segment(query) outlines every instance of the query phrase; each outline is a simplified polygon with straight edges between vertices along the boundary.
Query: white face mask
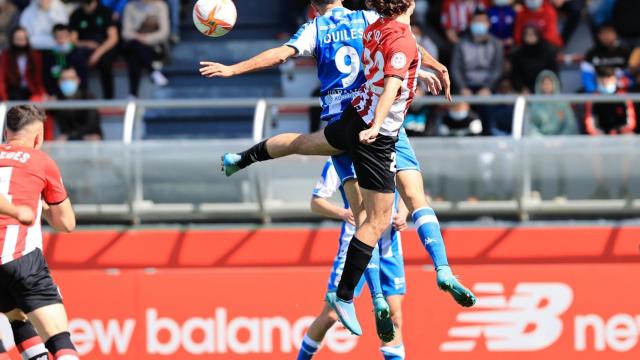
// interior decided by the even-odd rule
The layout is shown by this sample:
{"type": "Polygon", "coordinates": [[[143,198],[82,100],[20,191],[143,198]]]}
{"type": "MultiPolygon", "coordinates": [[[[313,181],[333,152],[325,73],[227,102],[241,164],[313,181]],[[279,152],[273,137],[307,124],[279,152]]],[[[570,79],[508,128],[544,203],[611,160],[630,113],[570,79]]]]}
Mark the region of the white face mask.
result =
{"type": "Polygon", "coordinates": [[[494,4],[497,6],[505,6],[510,5],[512,4],[512,0],[494,0],[494,4]]]}
{"type": "Polygon", "coordinates": [[[543,0],[525,0],[525,4],[528,8],[532,10],[536,10],[540,8],[543,4],[543,0]]]}

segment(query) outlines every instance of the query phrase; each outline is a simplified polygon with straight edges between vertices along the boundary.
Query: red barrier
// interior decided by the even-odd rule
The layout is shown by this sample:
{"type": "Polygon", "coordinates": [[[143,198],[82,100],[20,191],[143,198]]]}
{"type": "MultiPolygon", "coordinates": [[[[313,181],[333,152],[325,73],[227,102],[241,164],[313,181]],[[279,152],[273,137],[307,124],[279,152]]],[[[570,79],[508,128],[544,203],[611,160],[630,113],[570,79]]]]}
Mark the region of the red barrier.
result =
{"type": "MultiPolygon", "coordinates": [[[[306,328],[321,308],[328,269],[317,267],[302,268],[161,270],[154,272],[127,270],[114,274],[101,271],[55,271],[55,277],[61,285],[70,316],[72,332],[79,351],[87,359],[195,359],[207,356],[222,359],[293,359],[306,328]]],[[[640,349],[640,309],[637,305],[640,290],[634,280],[640,277],[640,264],[558,265],[535,265],[459,266],[455,268],[479,295],[478,305],[470,310],[459,307],[445,294],[436,289],[434,272],[418,266],[408,267],[407,273],[409,290],[404,309],[406,347],[409,359],[479,359],[559,359],[570,356],[581,359],[636,359],[640,349]]],[[[358,313],[366,333],[360,338],[349,336],[340,327],[331,331],[318,359],[380,359],[368,296],[358,299],[358,313]]]]}

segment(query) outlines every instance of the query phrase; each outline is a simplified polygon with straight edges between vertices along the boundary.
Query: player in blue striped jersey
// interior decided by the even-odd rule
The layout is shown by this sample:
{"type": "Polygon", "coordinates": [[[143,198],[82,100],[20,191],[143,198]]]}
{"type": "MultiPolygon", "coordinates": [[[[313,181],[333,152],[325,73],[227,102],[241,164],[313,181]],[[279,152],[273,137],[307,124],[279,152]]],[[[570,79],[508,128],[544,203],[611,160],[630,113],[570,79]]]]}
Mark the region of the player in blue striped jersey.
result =
{"type": "MultiPolygon", "coordinates": [[[[319,78],[322,84],[322,98],[323,118],[329,122],[339,119],[341,110],[351,103],[352,91],[364,82],[363,70],[360,65],[362,50],[361,31],[378,16],[370,11],[350,11],[342,6],[342,0],[310,0],[321,16],[303,26],[289,42],[282,46],[268,50],[248,60],[229,66],[213,62],[201,62],[201,75],[209,77],[229,77],[272,67],[296,56],[312,56],[316,58],[319,78]]],[[[439,223],[434,211],[427,202],[424,192],[424,185],[418,160],[403,129],[396,144],[397,160],[397,182],[400,193],[411,213],[421,241],[434,263],[438,287],[452,295],[456,302],[463,306],[473,306],[476,297],[454,277],[449,265],[439,223]]],[[[293,134],[283,134],[284,139],[277,139],[278,150],[274,153],[266,150],[268,146],[275,146],[273,141],[268,144],[266,140],[239,154],[230,153],[223,155],[223,170],[228,177],[255,162],[262,161],[295,153],[312,154],[313,149],[322,145],[314,143],[321,137],[293,134]],[[299,139],[294,147],[292,139],[299,139]]],[[[353,209],[358,224],[364,221],[364,208],[353,169],[351,157],[343,154],[333,157],[334,164],[353,209]]],[[[443,89],[450,101],[450,84],[447,69],[420,47],[423,65],[433,70],[438,78],[428,72],[421,72],[420,77],[434,94],[443,89]]],[[[346,311],[354,315],[350,305],[337,302],[340,306],[344,305],[346,311]]],[[[349,328],[357,331],[358,326],[345,325],[349,328]]],[[[345,322],[355,325],[358,320],[345,322]]]]}
{"type": "MultiPolygon", "coordinates": [[[[360,294],[365,278],[372,295],[375,312],[384,311],[390,312],[393,323],[379,323],[380,316],[376,316],[376,324],[379,336],[383,337],[381,351],[385,359],[404,359],[401,331],[401,304],[406,291],[404,265],[400,231],[407,228],[406,219],[408,211],[400,199],[396,196],[393,221],[380,239],[367,269],[356,290],[356,294],[360,294]],[[394,325],[397,331],[393,335],[394,325]],[[386,338],[391,334],[395,338],[386,338]]],[[[349,208],[349,204],[340,180],[331,160],[328,160],[323,169],[322,175],[314,188],[311,207],[314,212],[323,216],[343,220],[338,243],[338,251],[334,260],[327,290],[327,298],[334,297],[343,269],[350,240],[355,233],[355,220],[349,208]],[[343,207],[332,204],[329,200],[336,192],[341,194],[343,207]]],[[[328,330],[334,325],[338,318],[333,309],[326,304],[322,311],[309,328],[303,340],[297,360],[307,360],[313,357],[328,330]]]]}

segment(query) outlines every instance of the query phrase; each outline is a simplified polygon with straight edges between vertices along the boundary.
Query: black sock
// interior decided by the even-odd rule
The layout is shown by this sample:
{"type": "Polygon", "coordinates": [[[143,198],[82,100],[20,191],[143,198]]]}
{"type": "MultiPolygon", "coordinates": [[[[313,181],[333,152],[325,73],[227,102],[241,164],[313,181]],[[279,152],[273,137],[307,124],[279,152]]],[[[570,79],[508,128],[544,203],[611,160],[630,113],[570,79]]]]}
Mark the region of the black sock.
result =
{"type": "Polygon", "coordinates": [[[78,355],[74,346],[70,338],[70,332],[63,332],[57,334],[50,338],[46,341],[45,346],[54,357],[55,360],[63,355],[67,355],[69,359],[78,359],[78,355]]]}
{"type": "Polygon", "coordinates": [[[352,239],[348,248],[344,269],[336,293],[338,298],[345,301],[351,301],[354,295],[354,291],[369,263],[371,259],[374,248],[362,242],[354,236],[352,239]]]}
{"type": "Polygon", "coordinates": [[[263,141],[253,146],[247,150],[243,152],[239,153],[241,160],[236,164],[242,169],[256,162],[265,161],[273,158],[268,154],[266,144],[268,140],[263,140],[263,141]]]}
{"type": "Polygon", "coordinates": [[[12,321],[11,326],[15,344],[23,359],[48,359],[48,352],[32,324],[28,321],[12,321]]]}

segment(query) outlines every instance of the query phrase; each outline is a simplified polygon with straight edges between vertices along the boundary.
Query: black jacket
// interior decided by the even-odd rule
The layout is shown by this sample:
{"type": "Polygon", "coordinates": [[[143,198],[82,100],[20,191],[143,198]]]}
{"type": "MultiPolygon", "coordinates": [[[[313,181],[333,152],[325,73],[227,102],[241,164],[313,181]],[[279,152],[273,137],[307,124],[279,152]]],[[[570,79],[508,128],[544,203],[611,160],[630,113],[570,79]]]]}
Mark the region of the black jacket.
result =
{"type": "Polygon", "coordinates": [[[558,68],[557,59],[557,52],[556,48],[545,40],[541,40],[538,44],[532,46],[528,45],[523,45],[512,53],[511,57],[512,69],[511,78],[514,89],[520,93],[525,87],[532,93],[534,92],[537,76],[544,70],[549,70],[557,73],[558,68]]]}

